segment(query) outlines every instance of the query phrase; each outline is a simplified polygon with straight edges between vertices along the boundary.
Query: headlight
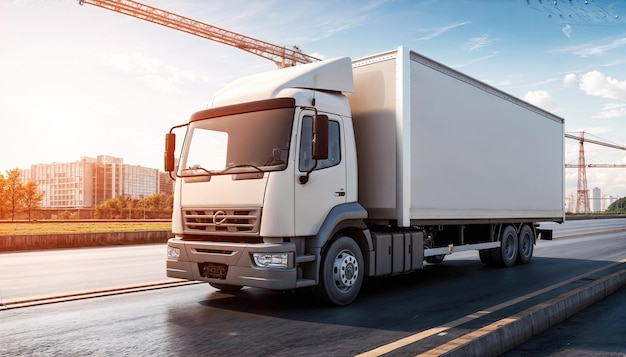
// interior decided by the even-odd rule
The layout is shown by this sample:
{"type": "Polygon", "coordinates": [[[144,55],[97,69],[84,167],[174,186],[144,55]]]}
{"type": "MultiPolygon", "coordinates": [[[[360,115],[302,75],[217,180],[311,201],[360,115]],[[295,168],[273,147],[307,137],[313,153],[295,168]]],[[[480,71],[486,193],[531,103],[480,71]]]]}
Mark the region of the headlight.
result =
{"type": "Polygon", "coordinates": [[[180,248],[173,247],[169,246],[167,246],[167,258],[169,259],[173,259],[177,260],[180,256],[180,248]]]}
{"type": "Polygon", "coordinates": [[[289,259],[292,254],[290,253],[252,253],[253,258],[256,265],[260,267],[267,268],[289,268],[289,259]]]}

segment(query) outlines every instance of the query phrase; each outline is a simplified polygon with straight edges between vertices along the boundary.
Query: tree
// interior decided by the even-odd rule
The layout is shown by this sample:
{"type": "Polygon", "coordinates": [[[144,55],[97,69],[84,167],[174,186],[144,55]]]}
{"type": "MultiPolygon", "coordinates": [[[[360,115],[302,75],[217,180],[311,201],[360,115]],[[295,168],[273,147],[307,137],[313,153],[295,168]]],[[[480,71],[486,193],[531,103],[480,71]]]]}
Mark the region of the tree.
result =
{"type": "Polygon", "coordinates": [[[169,196],[166,201],[166,212],[168,216],[168,218],[171,218],[172,216],[173,211],[174,195],[169,195],[169,196]]]}
{"type": "Polygon", "coordinates": [[[134,199],[127,195],[115,197],[104,201],[97,205],[95,209],[94,218],[101,219],[132,219],[153,218],[171,218],[173,200],[171,196],[167,196],[161,192],[142,199],[134,199]]]}
{"type": "Polygon", "coordinates": [[[127,201],[131,200],[129,196],[116,196],[115,198],[111,198],[104,201],[97,205],[94,214],[94,218],[105,219],[117,219],[128,218],[128,205],[127,201]]]}
{"type": "Polygon", "coordinates": [[[0,219],[4,218],[7,207],[8,200],[6,196],[6,192],[5,188],[6,184],[6,180],[3,174],[0,174],[0,219]]]}
{"type": "Polygon", "coordinates": [[[608,207],[606,212],[608,213],[615,214],[626,214],[626,197],[623,197],[614,202],[608,207]]]}
{"type": "Polygon", "coordinates": [[[41,202],[43,198],[43,193],[39,192],[37,183],[30,179],[23,187],[23,201],[25,210],[28,212],[28,220],[31,221],[31,214],[33,210],[38,210],[41,206],[41,202]]]}
{"type": "Polygon", "coordinates": [[[147,218],[171,218],[171,202],[168,202],[169,197],[163,193],[157,193],[153,195],[146,198],[144,202],[147,206],[147,218]]]}
{"type": "Polygon", "coordinates": [[[4,188],[6,200],[11,217],[11,221],[14,221],[16,214],[20,212],[24,209],[24,186],[21,180],[21,174],[20,169],[16,168],[11,170],[7,171],[7,176],[4,188]]]}

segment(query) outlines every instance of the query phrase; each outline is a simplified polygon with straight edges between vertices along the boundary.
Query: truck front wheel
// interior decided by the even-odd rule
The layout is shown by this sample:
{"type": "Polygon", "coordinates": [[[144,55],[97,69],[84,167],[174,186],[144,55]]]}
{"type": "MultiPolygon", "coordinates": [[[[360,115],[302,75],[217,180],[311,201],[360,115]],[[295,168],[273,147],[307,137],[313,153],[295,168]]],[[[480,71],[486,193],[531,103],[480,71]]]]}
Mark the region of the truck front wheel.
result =
{"type": "Polygon", "coordinates": [[[363,281],[364,267],[363,259],[361,250],[357,243],[349,237],[343,236],[331,242],[329,247],[323,255],[320,270],[320,280],[318,285],[314,287],[314,291],[325,301],[336,305],[346,305],[351,303],[357,296],[359,292],[363,281]]]}

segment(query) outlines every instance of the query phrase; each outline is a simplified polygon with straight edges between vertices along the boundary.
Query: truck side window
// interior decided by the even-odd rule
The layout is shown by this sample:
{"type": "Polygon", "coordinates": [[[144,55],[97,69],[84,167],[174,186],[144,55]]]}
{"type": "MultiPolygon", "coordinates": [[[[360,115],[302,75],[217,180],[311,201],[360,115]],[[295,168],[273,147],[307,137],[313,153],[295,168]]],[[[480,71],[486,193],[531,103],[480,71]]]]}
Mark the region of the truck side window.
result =
{"type": "MultiPolygon", "coordinates": [[[[307,116],[303,118],[300,146],[300,155],[299,169],[302,173],[307,171],[316,163],[312,159],[312,127],[313,117],[307,116]]],[[[328,158],[325,160],[319,160],[317,164],[316,170],[322,169],[337,165],[341,161],[340,148],[340,131],[338,122],[330,120],[329,123],[329,137],[328,158]]]]}

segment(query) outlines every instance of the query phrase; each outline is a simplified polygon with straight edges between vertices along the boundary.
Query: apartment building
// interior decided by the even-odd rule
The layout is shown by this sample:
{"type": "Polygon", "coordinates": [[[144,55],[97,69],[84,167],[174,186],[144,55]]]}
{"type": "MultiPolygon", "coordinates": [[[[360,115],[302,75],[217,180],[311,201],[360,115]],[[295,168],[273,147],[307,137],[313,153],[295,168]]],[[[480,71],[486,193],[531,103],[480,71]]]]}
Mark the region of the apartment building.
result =
{"type": "Polygon", "coordinates": [[[38,184],[39,191],[43,193],[42,208],[92,208],[103,201],[121,195],[127,195],[139,199],[151,196],[156,193],[173,194],[173,184],[168,175],[156,169],[135,165],[124,164],[122,158],[102,155],[95,158],[83,157],[77,162],[43,164],[31,165],[31,169],[21,170],[21,177],[24,182],[32,180],[38,184]]]}

